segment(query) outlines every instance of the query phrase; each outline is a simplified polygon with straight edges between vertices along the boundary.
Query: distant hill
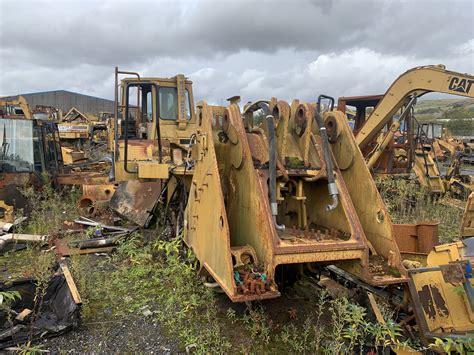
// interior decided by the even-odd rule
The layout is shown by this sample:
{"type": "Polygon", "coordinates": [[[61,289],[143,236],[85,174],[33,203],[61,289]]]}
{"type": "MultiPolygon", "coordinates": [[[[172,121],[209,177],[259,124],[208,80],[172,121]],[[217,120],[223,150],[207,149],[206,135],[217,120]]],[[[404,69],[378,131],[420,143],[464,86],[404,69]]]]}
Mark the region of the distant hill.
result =
{"type": "Polygon", "coordinates": [[[418,121],[437,121],[441,122],[455,135],[474,135],[474,99],[448,99],[426,100],[420,99],[417,103],[415,109],[415,116],[418,121]]]}

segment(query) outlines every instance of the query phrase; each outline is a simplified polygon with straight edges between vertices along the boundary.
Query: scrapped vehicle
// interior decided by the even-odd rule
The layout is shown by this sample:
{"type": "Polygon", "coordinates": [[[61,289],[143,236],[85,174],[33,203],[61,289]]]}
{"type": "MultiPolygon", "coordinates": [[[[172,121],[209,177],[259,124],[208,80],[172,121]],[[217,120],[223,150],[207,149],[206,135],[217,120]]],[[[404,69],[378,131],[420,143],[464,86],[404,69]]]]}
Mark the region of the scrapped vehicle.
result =
{"type": "Polygon", "coordinates": [[[436,146],[448,147],[452,146],[438,139],[440,126],[419,124],[416,119],[413,109],[417,99],[430,92],[437,92],[473,98],[474,92],[472,86],[474,79],[472,75],[449,71],[442,65],[417,67],[407,71],[401,75],[394,81],[385,94],[380,95],[345,97],[339,98],[338,109],[345,112],[348,105],[356,108],[354,132],[358,146],[362,151],[370,169],[379,174],[406,174],[413,171],[421,184],[434,194],[441,194],[446,191],[438,168],[437,158],[441,152],[436,146]]]}
{"type": "MultiPolygon", "coordinates": [[[[165,232],[181,236],[197,257],[202,275],[212,280],[208,285],[218,285],[233,302],[247,302],[279,297],[283,288],[306,273],[330,272],[342,275],[356,285],[393,301],[419,321],[423,321],[424,314],[415,314],[423,302],[430,302],[423,286],[427,279],[414,277],[414,266],[433,265],[426,262],[427,256],[437,243],[437,224],[393,225],[360,149],[361,144],[371,140],[387,121],[367,124],[374,126],[368,139],[357,141],[343,111],[335,109],[333,98],[323,95],[314,98],[316,103],[288,102],[274,98],[249,103],[241,109],[238,96],[230,98],[228,106],[217,106],[201,101],[194,106],[191,81],[180,75],[170,78],[145,78],[136,73],[115,69],[115,110],[109,133],[109,148],[113,161],[110,178],[119,185],[109,204],[118,213],[141,226],[149,226],[155,215],[160,214],[165,232]],[[119,81],[121,75],[129,76],[119,81]]],[[[427,341],[437,335],[462,334],[474,330],[474,322],[452,323],[449,329],[441,327],[420,327],[422,338],[427,341]]],[[[455,318],[463,299],[459,296],[451,304],[456,305],[437,315],[455,318]]],[[[406,90],[398,104],[385,104],[386,95],[377,107],[392,107],[393,113],[405,103],[406,90]]],[[[445,267],[443,259],[436,267],[445,267]]]]}
{"type": "Polygon", "coordinates": [[[41,186],[46,175],[53,184],[57,184],[57,176],[63,172],[62,156],[57,126],[54,122],[28,118],[17,110],[15,116],[2,109],[0,117],[0,220],[12,222],[15,216],[14,209],[28,209],[28,202],[19,189],[26,186],[41,186]]]}
{"type": "Polygon", "coordinates": [[[321,101],[328,98],[334,108],[334,99],[321,96],[317,106],[293,101],[291,105],[279,100],[260,101],[248,106],[241,113],[237,97],[232,98],[229,107],[210,106],[203,102],[198,103],[195,113],[192,101],[192,84],[181,75],[169,79],[142,78],[136,73],[134,78],[127,78],[117,85],[116,114],[113,129],[115,140],[110,144],[115,157],[113,175],[117,181],[130,180],[119,186],[110,204],[120,213],[143,225],[147,224],[160,197],[174,210],[174,230],[184,233],[184,240],[195,252],[202,266],[202,271],[210,274],[233,301],[238,302],[279,297],[277,279],[280,272],[297,264],[304,266],[313,263],[337,263],[370,284],[379,285],[397,284],[407,280],[397,248],[388,214],[342,113],[337,111],[320,113],[321,101]],[[263,109],[268,119],[261,127],[254,124],[252,114],[263,109]],[[375,275],[368,267],[374,257],[382,266],[375,275]],[[330,138],[337,150],[333,150],[324,125],[326,119],[330,124],[330,138]],[[361,194],[375,202],[368,208],[361,194]],[[249,271],[249,264],[255,268],[249,271]]]}
{"type": "Polygon", "coordinates": [[[59,133],[61,141],[63,153],[64,163],[68,165],[84,162],[94,158],[93,151],[97,150],[98,146],[105,146],[107,139],[107,129],[106,120],[111,115],[103,111],[97,115],[87,113],[83,113],[73,106],[61,120],[58,124],[59,133]]]}

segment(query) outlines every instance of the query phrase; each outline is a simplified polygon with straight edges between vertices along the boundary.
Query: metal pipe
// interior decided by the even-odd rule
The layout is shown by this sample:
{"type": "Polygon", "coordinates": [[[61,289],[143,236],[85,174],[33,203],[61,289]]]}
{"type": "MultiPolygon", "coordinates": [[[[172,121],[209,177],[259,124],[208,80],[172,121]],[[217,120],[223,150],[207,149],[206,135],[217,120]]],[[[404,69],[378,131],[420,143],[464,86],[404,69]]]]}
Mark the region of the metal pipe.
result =
{"type": "MultiPolygon", "coordinates": [[[[118,67],[115,67],[115,91],[114,120],[115,130],[114,134],[115,144],[115,160],[118,160],[118,98],[118,74],[135,75],[140,81],[140,76],[137,72],[121,71],[118,70],[118,67]]],[[[128,91],[129,87],[127,86],[125,102],[125,109],[126,107],[125,118],[124,156],[124,170],[129,173],[135,173],[138,171],[129,171],[127,166],[128,140],[128,91]]],[[[138,120],[139,108],[139,91],[137,88],[137,118],[138,120]]]]}
{"type": "Polygon", "coordinates": [[[398,130],[400,127],[400,121],[394,121],[390,127],[389,131],[386,134],[383,138],[381,142],[378,144],[374,150],[372,155],[368,161],[367,164],[368,169],[371,170],[380,157],[387,146],[392,140],[395,134],[398,130]]]}
{"type": "MultiPolygon", "coordinates": [[[[118,132],[118,67],[115,67],[115,80],[114,101],[114,152],[114,161],[118,160],[118,141],[119,137],[118,132]]],[[[113,166],[113,169],[115,169],[115,166],[113,166]]]]}
{"type": "MultiPolygon", "coordinates": [[[[318,174],[312,177],[306,177],[302,179],[306,182],[311,182],[315,181],[319,179],[319,175],[318,174]]],[[[318,144],[313,133],[311,131],[310,136],[311,143],[315,146],[317,146],[317,144],[318,144]]]]}
{"type": "Polygon", "coordinates": [[[7,232],[11,231],[14,225],[15,224],[11,223],[0,221],[0,230],[3,232],[7,232]]]}
{"type": "Polygon", "coordinates": [[[337,186],[335,182],[333,167],[332,157],[330,149],[328,137],[325,125],[323,120],[319,112],[320,107],[319,104],[315,112],[314,117],[318,125],[322,141],[322,145],[326,167],[328,183],[328,191],[332,201],[330,204],[326,205],[326,211],[331,211],[335,209],[338,205],[338,196],[339,194],[337,186]]]}
{"type": "Polygon", "coordinates": [[[161,136],[160,117],[160,112],[159,91],[159,87],[155,85],[156,95],[155,101],[156,99],[155,121],[157,138],[159,161],[160,165],[162,162],[163,157],[162,148],[161,136]]]}
{"type": "MultiPolygon", "coordinates": [[[[125,92],[125,103],[126,101],[125,110],[125,118],[124,123],[125,127],[124,136],[124,156],[123,160],[124,164],[124,171],[128,173],[133,174],[138,172],[138,168],[134,170],[130,170],[128,167],[128,138],[129,108],[128,102],[129,100],[129,90],[131,86],[132,85],[127,85],[125,92]]],[[[135,118],[138,119],[140,118],[135,118]]]]}
{"type": "Polygon", "coordinates": [[[2,236],[0,236],[0,251],[3,250],[6,245],[10,243],[19,241],[21,242],[25,241],[34,242],[44,242],[48,239],[48,235],[41,235],[19,234],[15,234],[9,233],[11,234],[6,234],[2,236]]]}
{"type": "Polygon", "coordinates": [[[78,243],[78,248],[81,249],[93,248],[104,247],[112,246],[116,245],[118,238],[119,237],[113,237],[111,238],[98,238],[94,240],[85,240],[78,243]]]}
{"type": "Polygon", "coordinates": [[[284,231],[286,226],[282,225],[278,225],[276,218],[278,214],[278,208],[276,198],[276,160],[277,162],[276,156],[277,154],[276,149],[275,134],[274,119],[273,115],[266,115],[269,139],[269,179],[270,201],[271,211],[272,215],[273,223],[276,229],[280,231],[284,231]]]}

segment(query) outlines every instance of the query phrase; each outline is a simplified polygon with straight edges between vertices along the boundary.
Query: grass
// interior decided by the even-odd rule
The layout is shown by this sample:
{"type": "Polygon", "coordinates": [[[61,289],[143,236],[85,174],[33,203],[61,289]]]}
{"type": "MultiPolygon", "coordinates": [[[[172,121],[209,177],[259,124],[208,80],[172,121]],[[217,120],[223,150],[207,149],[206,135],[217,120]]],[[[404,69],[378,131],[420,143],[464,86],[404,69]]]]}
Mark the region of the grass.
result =
{"type": "MultiPolygon", "coordinates": [[[[178,351],[189,351],[197,353],[283,353],[360,353],[372,350],[378,352],[389,346],[410,344],[403,336],[400,328],[393,320],[393,314],[387,314],[385,326],[369,318],[367,309],[346,298],[330,299],[325,291],[312,291],[310,299],[288,317],[275,317],[267,303],[255,304],[251,310],[232,306],[223,310],[222,303],[223,295],[218,295],[203,285],[197,271],[197,263],[194,254],[184,247],[181,239],[161,240],[158,230],[134,233],[122,242],[115,253],[108,257],[99,257],[92,255],[69,257],[70,268],[83,299],[82,319],[85,327],[89,324],[99,323],[105,340],[107,335],[117,324],[128,319],[149,317],[160,326],[159,331],[175,342],[178,351]]],[[[405,223],[436,219],[440,220],[440,231],[442,242],[457,239],[459,223],[462,212],[433,201],[413,182],[392,178],[386,178],[377,182],[394,222],[405,223]]],[[[44,234],[56,234],[65,219],[71,220],[79,214],[75,208],[77,193],[61,195],[47,188],[42,194],[30,195],[34,202],[33,209],[28,225],[23,228],[25,232],[44,234]]],[[[10,254],[0,259],[0,267],[18,275],[30,275],[46,281],[50,267],[55,259],[53,253],[42,252],[39,247],[32,246],[25,250],[10,254]]],[[[130,337],[129,347],[120,351],[140,351],[140,339],[135,340],[132,328],[131,333],[124,332],[123,337],[130,337]]],[[[97,351],[97,344],[89,343],[81,350],[86,352],[97,351]]],[[[71,238],[86,238],[86,232],[71,238]]]]}
{"type": "Polygon", "coordinates": [[[472,135],[473,123],[471,119],[474,115],[474,99],[459,99],[424,100],[419,100],[415,108],[416,117],[418,121],[429,122],[435,121],[438,119],[449,119],[449,121],[444,121],[443,124],[453,135],[457,136],[472,135]]]}
{"type": "Polygon", "coordinates": [[[136,233],[129,239],[123,242],[112,257],[94,265],[93,257],[76,257],[72,259],[72,271],[79,285],[84,302],[83,319],[85,323],[94,321],[98,318],[104,321],[122,319],[139,314],[140,318],[144,310],[151,312],[167,335],[179,343],[181,350],[191,346],[198,352],[222,353],[229,349],[230,345],[222,335],[222,329],[218,321],[217,312],[212,292],[200,283],[195,266],[195,260],[191,253],[183,253],[180,238],[165,242],[158,240],[152,243],[144,243],[143,235],[136,233]]]}
{"type": "Polygon", "coordinates": [[[77,203],[80,191],[76,188],[69,188],[60,194],[54,190],[47,181],[39,192],[32,187],[24,189],[23,192],[28,201],[31,206],[31,210],[27,224],[19,231],[20,233],[41,234],[46,234],[53,235],[57,233],[65,220],[72,220],[78,216],[79,212],[77,208],[77,203]]]}
{"type": "Polygon", "coordinates": [[[418,111],[429,110],[427,109],[438,110],[449,109],[457,105],[464,107],[470,107],[474,106],[474,100],[467,98],[459,98],[446,99],[419,99],[415,107],[415,113],[418,111]]]}
{"type": "Polygon", "coordinates": [[[429,193],[422,189],[416,181],[403,179],[393,176],[387,176],[376,180],[378,188],[387,207],[391,216],[393,223],[415,223],[423,221],[439,221],[439,235],[440,243],[445,243],[457,240],[459,239],[460,227],[463,210],[444,203],[444,199],[434,199],[429,193]]]}

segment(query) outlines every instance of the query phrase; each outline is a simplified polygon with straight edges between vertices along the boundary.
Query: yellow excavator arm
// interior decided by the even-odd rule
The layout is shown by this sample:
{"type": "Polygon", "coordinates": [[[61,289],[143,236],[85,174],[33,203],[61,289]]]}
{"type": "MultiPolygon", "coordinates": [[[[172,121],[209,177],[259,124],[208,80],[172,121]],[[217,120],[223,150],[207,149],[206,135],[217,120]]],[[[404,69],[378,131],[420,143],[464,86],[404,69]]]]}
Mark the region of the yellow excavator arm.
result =
{"type": "Polygon", "coordinates": [[[446,70],[444,65],[438,65],[436,66],[426,66],[413,68],[400,76],[396,79],[387,91],[382,99],[368,118],[364,125],[356,136],[356,142],[362,150],[375,137],[388,122],[395,113],[405,104],[408,97],[419,97],[429,92],[438,92],[474,98],[474,76],[446,70]]]}
{"type": "Polygon", "coordinates": [[[0,109],[4,109],[8,106],[13,107],[18,107],[22,110],[23,114],[22,116],[23,116],[28,119],[32,119],[32,113],[28,104],[26,100],[23,96],[18,96],[18,97],[14,99],[0,98],[0,109]]]}

